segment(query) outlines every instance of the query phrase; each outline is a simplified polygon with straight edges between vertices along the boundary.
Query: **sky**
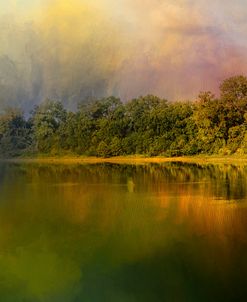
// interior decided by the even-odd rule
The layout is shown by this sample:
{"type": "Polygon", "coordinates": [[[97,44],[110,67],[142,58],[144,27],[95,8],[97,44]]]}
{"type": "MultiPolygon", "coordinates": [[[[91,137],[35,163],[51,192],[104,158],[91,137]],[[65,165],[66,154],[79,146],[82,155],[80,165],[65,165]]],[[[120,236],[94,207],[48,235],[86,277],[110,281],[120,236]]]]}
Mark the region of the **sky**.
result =
{"type": "Polygon", "coordinates": [[[65,105],[73,107],[79,102],[89,97],[100,97],[114,95],[125,100],[147,94],[154,94],[172,101],[179,100],[195,99],[200,91],[210,90],[217,94],[219,85],[225,78],[235,75],[247,73],[247,6],[244,0],[151,0],[66,0],[0,0],[0,108],[15,105],[21,106],[27,109],[47,98],[62,100],[65,105]]]}

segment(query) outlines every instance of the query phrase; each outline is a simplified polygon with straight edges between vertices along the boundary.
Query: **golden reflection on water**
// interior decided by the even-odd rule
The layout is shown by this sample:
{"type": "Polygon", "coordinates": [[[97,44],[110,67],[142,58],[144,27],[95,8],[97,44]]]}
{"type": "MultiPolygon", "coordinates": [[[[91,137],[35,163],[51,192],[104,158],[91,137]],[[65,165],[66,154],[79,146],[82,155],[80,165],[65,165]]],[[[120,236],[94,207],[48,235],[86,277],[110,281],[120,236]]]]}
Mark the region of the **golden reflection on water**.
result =
{"type": "MultiPolygon", "coordinates": [[[[13,289],[18,297],[32,301],[58,301],[61,295],[72,302],[77,292],[80,298],[85,297],[82,284],[86,283],[91,272],[95,270],[95,275],[100,274],[96,265],[112,274],[135,263],[145,265],[156,258],[157,253],[164,263],[171,263],[167,269],[173,278],[183,278],[180,267],[172,266],[179,259],[203,279],[205,275],[212,275],[222,284],[227,287],[235,268],[236,263],[235,254],[236,250],[242,255],[247,239],[246,233],[247,221],[246,203],[247,189],[247,171],[246,167],[224,166],[203,166],[172,164],[165,165],[131,166],[106,165],[68,166],[6,165],[2,168],[0,178],[1,201],[0,206],[0,281],[0,295],[7,301],[13,301],[13,289]]],[[[157,263],[156,275],[162,274],[157,263]]],[[[246,262],[242,262],[242,266],[247,268],[246,262]]],[[[119,272],[116,278],[123,277],[119,272]]],[[[111,287],[110,291],[116,290],[111,287]]]]}

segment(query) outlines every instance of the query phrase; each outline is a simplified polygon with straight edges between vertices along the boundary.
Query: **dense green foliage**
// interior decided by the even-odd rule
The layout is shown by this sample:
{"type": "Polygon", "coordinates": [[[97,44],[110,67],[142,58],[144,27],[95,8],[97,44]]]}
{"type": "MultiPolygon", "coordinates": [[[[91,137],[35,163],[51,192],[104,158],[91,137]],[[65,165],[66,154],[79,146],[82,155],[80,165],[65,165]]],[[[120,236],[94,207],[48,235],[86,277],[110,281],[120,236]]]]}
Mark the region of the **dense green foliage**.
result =
{"type": "Polygon", "coordinates": [[[77,112],[67,111],[60,102],[55,102],[47,100],[33,110],[29,119],[25,119],[23,113],[16,109],[8,109],[0,115],[0,153],[4,156],[15,156],[28,153],[38,153],[55,155],[62,154],[75,154],[99,156],[103,157],[136,154],[142,154],[152,156],[160,155],[171,156],[202,154],[218,154],[225,155],[237,153],[242,154],[247,153],[247,78],[243,76],[237,76],[225,80],[220,87],[221,97],[217,98],[210,92],[201,92],[196,102],[178,102],[172,103],[151,95],[134,99],[124,104],[118,98],[110,97],[79,104],[77,112]]]}

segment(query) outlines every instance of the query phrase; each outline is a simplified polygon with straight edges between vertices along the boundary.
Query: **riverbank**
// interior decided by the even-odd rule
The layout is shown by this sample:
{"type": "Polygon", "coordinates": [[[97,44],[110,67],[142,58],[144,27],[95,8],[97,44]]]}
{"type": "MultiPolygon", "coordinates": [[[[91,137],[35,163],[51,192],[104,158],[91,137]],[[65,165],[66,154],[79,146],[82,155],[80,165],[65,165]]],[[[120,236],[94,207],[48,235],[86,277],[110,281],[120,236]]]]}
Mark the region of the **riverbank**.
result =
{"type": "Polygon", "coordinates": [[[127,164],[136,164],[157,163],[180,162],[186,163],[205,164],[247,164],[247,156],[239,156],[235,155],[229,156],[209,156],[200,155],[196,156],[192,156],[170,157],[155,157],[133,156],[122,156],[106,158],[92,157],[74,156],[44,157],[33,157],[4,159],[0,160],[6,162],[21,163],[59,164],[91,164],[104,163],[127,164]]]}

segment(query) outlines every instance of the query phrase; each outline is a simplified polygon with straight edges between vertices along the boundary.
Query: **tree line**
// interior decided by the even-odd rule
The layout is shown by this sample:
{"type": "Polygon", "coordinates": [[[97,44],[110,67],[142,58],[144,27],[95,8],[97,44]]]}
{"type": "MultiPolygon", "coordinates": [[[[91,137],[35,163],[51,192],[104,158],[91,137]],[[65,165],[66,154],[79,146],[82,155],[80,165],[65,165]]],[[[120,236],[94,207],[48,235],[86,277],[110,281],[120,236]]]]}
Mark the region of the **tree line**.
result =
{"type": "Polygon", "coordinates": [[[243,76],[237,76],[226,79],[220,86],[220,96],[216,97],[210,92],[201,92],[196,101],[178,102],[169,102],[165,99],[150,95],[133,99],[126,103],[121,102],[119,98],[111,97],[87,101],[79,104],[77,110],[73,112],[65,109],[61,102],[48,100],[35,107],[27,118],[21,110],[16,108],[8,108],[0,114],[0,153],[2,157],[43,154],[52,155],[81,155],[107,157],[113,156],[139,154],[150,156],[174,156],[204,154],[215,154],[226,155],[247,153],[247,78],[243,76]]]}

